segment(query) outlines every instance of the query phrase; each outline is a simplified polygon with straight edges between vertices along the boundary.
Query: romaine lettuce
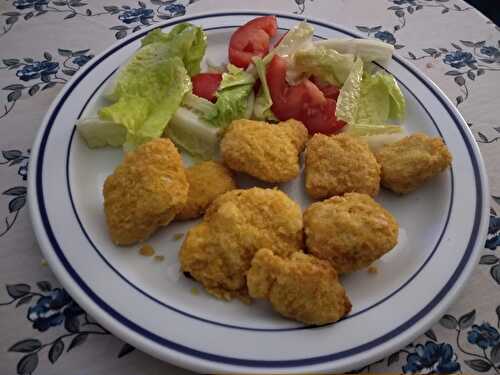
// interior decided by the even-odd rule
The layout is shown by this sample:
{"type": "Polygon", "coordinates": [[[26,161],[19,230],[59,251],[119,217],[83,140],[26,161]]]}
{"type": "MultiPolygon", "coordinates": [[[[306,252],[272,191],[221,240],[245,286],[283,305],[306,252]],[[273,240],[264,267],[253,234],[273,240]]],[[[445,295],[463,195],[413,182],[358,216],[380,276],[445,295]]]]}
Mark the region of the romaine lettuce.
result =
{"type": "Polygon", "coordinates": [[[115,147],[121,146],[125,142],[127,133],[126,128],[111,121],[105,121],[93,116],[92,118],[78,120],[76,126],[79,133],[86,143],[89,148],[96,148],[108,146],[115,147]]]}
{"type": "Polygon", "coordinates": [[[246,113],[253,112],[248,107],[251,102],[248,97],[252,91],[255,80],[252,74],[230,64],[228,67],[228,72],[223,74],[221,83],[216,93],[217,100],[214,106],[213,110],[204,115],[203,118],[218,127],[223,128],[227,127],[233,120],[237,119],[244,118],[246,113]]]}
{"type": "Polygon", "coordinates": [[[191,90],[191,81],[182,61],[179,57],[168,57],[160,51],[166,47],[163,43],[153,43],[142,47],[117,77],[115,88],[112,96],[116,98],[116,102],[99,110],[99,117],[103,120],[107,120],[124,126],[127,130],[126,144],[128,149],[152,139],[161,136],[171,117],[180,105],[184,95],[191,90]]]}
{"type": "Polygon", "coordinates": [[[361,84],[363,76],[363,61],[359,58],[357,58],[341,90],[337,101],[336,114],[337,119],[341,120],[349,124],[355,123],[360,101],[361,89],[361,84]]]}
{"type": "Polygon", "coordinates": [[[174,143],[186,151],[192,156],[205,160],[209,160],[215,157],[218,151],[219,138],[220,130],[202,119],[195,113],[181,106],[173,116],[165,133],[174,143]]]}
{"type": "Polygon", "coordinates": [[[168,47],[168,55],[180,57],[183,61],[184,65],[190,76],[200,72],[200,64],[206,51],[207,41],[206,35],[202,29],[189,23],[182,23],[175,26],[172,30],[167,33],[162,32],[159,28],[148,33],[146,37],[142,39],[142,46],[149,45],[155,43],[161,43],[168,47]]]}
{"type": "Polygon", "coordinates": [[[293,61],[289,69],[293,69],[300,73],[305,73],[316,76],[326,82],[340,87],[346,80],[353,66],[355,58],[353,54],[342,54],[332,49],[321,47],[312,48],[299,50],[293,55],[293,61]]]}
{"type": "Polygon", "coordinates": [[[334,50],[342,54],[351,54],[361,58],[366,63],[374,61],[383,65],[386,65],[390,60],[394,51],[394,47],[390,44],[378,40],[368,39],[344,39],[334,38],[336,39],[331,39],[314,42],[314,47],[321,47],[334,50]]]}
{"type": "Polygon", "coordinates": [[[260,82],[260,87],[256,98],[253,112],[253,116],[259,120],[268,120],[273,121],[277,120],[272,112],[271,107],[273,102],[272,101],[266,76],[266,66],[261,58],[254,58],[254,64],[256,68],[260,82]]]}

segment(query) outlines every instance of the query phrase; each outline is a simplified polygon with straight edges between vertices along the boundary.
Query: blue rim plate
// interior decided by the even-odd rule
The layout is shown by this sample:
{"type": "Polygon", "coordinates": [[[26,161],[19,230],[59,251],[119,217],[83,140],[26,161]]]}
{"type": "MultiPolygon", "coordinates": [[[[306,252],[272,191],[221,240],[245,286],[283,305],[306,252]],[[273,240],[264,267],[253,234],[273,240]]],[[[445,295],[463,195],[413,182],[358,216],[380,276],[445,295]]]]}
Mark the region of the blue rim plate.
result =
{"type": "MultiPolygon", "coordinates": [[[[33,146],[29,185],[30,212],[40,246],[51,267],[63,285],[83,308],[114,334],[151,355],[195,371],[262,372],[282,373],[350,370],[390,354],[423,332],[444,313],[464,285],[475,265],[486,236],[488,195],[485,169],[477,146],[465,122],[453,105],[429,79],[402,58],[395,56],[388,69],[400,83],[408,102],[407,129],[411,132],[420,131],[443,137],[454,157],[452,168],[413,194],[399,198],[384,191],[377,199],[395,215],[401,226],[399,245],[377,263],[379,271],[375,276],[363,271],[345,277],[343,281],[353,303],[352,313],[337,324],[320,327],[308,327],[280,318],[263,301],[246,306],[238,302],[226,303],[215,300],[202,291],[191,293],[196,284],[180,275],[177,256],[180,243],[175,234],[186,232],[193,223],[174,223],[156,235],[150,242],[167,260],[160,263],[138,256],[135,248],[119,249],[112,245],[107,236],[103,218],[101,190],[104,179],[120,161],[121,150],[88,150],[75,133],[74,122],[81,116],[93,113],[102,102],[101,92],[114,72],[138,47],[148,28],[118,42],[86,64],[61,91],[46,115],[33,146]]],[[[223,62],[226,58],[228,40],[233,29],[263,12],[241,11],[198,15],[174,19],[154,27],[166,30],[180,22],[192,22],[205,28],[209,40],[207,54],[212,61],[223,62]]],[[[360,37],[345,28],[315,20],[308,20],[315,28],[317,38],[344,37],[360,37]]],[[[280,187],[304,207],[309,203],[303,192],[303,181],[299,178],[280,187]]],[[[277,19],[281,30],[288,29],[301,19],[294,15],[280,14],[277,19]]]]}

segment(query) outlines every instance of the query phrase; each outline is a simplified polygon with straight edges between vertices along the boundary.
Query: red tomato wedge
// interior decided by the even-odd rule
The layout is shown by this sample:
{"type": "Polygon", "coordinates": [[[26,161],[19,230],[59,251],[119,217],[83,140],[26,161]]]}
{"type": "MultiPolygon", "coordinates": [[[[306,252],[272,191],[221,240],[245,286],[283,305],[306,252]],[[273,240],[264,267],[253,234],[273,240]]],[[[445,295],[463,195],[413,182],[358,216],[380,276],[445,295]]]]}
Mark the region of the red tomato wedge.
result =
{"type": "Polygon", "coordinates": [[[211,101],[215,101],[215,94],[222,80],[222,73],[200,73],[191,77],[193,88],[193,94],[211,101]]]}
{"type": "Polygon", "coordinates": [[[340,93],[340,89],[337,86],[323,82],[313,76],[310,78],[313,83],[322,91],[326,98],[337,100],[340,93]]]}
{"type": "Polygon", "coordinates": [[[296,85],[292,86],[286,82],[286,75],[287,63],[285,59],[279,56],[274,56],[272,60],[269,64],[266,71],[266,76],[273,104],[271,108],[273,112],[278,119],[283,121],[293,118],[302,121],[307,128],[310,134],[318,133],[331,134],[336,132],[342,128],[345,124],[344,122],[336,119],[335,114],[336,102],[333,98],[328,98],[314,83],[307,79],[296,85]]]}
{"type": "Polygon", "coordinates": [[[270,38],[276,34],[277,30],[277,21],[275,16],[264,16],[253,19],[239,28],[232,34],[229,45],[229,60],[232,64],[242,68],[247,68],[250,63],[253,56],[257,56],[262,57],[268,53],[269,49],[270,38]]]}

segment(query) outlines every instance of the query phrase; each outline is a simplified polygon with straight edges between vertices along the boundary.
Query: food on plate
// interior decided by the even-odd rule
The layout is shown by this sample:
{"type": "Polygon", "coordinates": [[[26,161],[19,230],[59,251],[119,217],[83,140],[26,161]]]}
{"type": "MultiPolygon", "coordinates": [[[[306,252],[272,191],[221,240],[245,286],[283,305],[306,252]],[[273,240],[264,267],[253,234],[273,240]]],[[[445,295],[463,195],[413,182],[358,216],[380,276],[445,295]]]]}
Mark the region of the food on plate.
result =
{"type": "Polygon", "coordinates": [[[222,73],[200,73],[191,77],[191,79],[193,86],[193,94],[199,97],[204,98],[212,102],[216,100],[215,95],[220,84],[222,80],[222,73]]]}
{"type": "MultiPolygon", "coordinates": [[[[103,93],[108,103],[76,123],[79,133],[89,147],[122,146],[126,152],[124,162],[106,179],[103,190],[106,221],[112,241],[118,245],[129,245],[146,240],[158,229],[175,219],[186,220],[204,215],[201,222],[190,229],[184,238],[179,254],[182,273],[203,285],[210,294],[224,300],[239,299],[247,303],[253,298],[267,299],[279,314],[314,326],[335,322],[350,312],[351,304],[337,276],[367,267],[369,272],[377,272],[372,263],[397,245],[399,226],[394,217],[374,200],[381,184],[399,193],[409,192],[450,165],[452,157],[441,140],[418,134],[404,138],[405,98],[394,77],[375,65],[387,65],[395,47],[381,41],[349,39],[313,41],[314,28],[306,22],[301,22],[279,37],[276,16],[262,16],[249,21],[232,34],[228,48],[228,61],[216,70],[200,71],[207,46],[207,37],[201,28],[188,23],[179,23],[167,33],[155,28],[142,39],[141,46],[116,73],[103,93]],[[231,170],[244,173],[270,183],[283,183],[296,178],[301,172],[300,155],[305,148],[305,188],[310,198],[327,200],[314,203],[302,214],[300,206],[278,189],[253,188],[246,190],[237,189],[231,170]],[[176,147],[202,162],[185,170],[176,147]]],[[[158,261],[165,259],[148,244],[143,244],[139,252],[158,261]]],[[[184,234],[176,233],[171,239],[180,240],[184,234]]]]}
{"type": "Polygon", "coordinates": [[[310,254],[319,258],[330,261],[339,274],[353,272],[369,266],[397,245],[399,226],[393,215],[372,199],[369,195],[356,193],[348,193],[343,196],[336,196],[321,202],[313,203],[304,213],[304,225],[307,249],[310,254]]]}
{"type": "Polygon", "coordinates": [[[122,146],[126,150],[131,150],[143,143],[162,136],[169,137],[179,148],[197,158],[208,160],[217,158],[220,139],[233,120],[250,119],[271,122],[293,119],[302,122],[310,133],[334,134],[345,131],[355,136],[370,137],[401,132],[405,113],[405,99],[394,78],[372,63],[387,64],[394,49],[391,45],[378,41],[350,39],[335,39],[318,42],[313,42],[314,28],[305,22],[300,22],[279,38],[277,43],[270,41],[277,33],[277,21],[275,16],[256,17],[232,33],[228,48],[229,63],[217,71],[199,71],[207,46],[207,39],[203,29],[188,23],[178,24],[167,33],[155,28],[143,38],[141,47],[117,72],[105,90],[105,96],[111,103],[99,109],[98,113],[78,120],[77,129],[89,147],[122,146]]]}
{"type": "Polygon", "coordinates": [[[179,256],[182,270],[202,284],[208,292],[218,298],[229,300],[233,298],[249,300],[246,282],[246,275],[254,255],[261,248],[268,248],[278,255],[287,256],[303,247],[302,217],[301,208],[282,191],[271,189],[253,188],[246,190],[233,190],[218,197],[209,207],[201,223],[190,229],[182,245],[179,256]]]}
{"type": "Polygon", "coordinates": [[[351,192],[365,193],[373,197],[378,194],[380,183],[380,166],[366,143],[358,138],[345,134],[330,136],[316,134],[307,142],[305,161],[305,184],[307,193],[314,199],[322,199],[351,192]]]}
{"type": "Polygon", "coordinates": [[[285,182],[297,177],[300,172],[299,155],[303,150],[308,137],[307,131],[301,123],[295,120],[289,120],[275,125],[263,122],[248,120],[235,120],[225,134],[220,145],[222,158],[227,166],[233,170],[246,173],[261,180],[269,182],[285,182]]]}
{"type": "Polygon", "coordinates": [[[223,165],[214,161],[205,161],[192,166],[186,170],[186,175],[189,185],[189,189],[187,201],[180,213],[176,217],[176,219],[184,220],[193,219],[202,216],[205,211],[212,202],[219,196],[228,191],[236,189],[236,184],[233,178],[231,171],[223,165]]]}
{"type": "Polygon", "coordinates": [[[270,38],[276,34],[277,30],[277,21],[275,16],[261,16],[253,19],[237,29],[232,35],[229,44],[229,53],[228,51],[229,61],[233,64],[241,68],[247,68],[254,56],[262,57],[267,54],[269,50],[270,38]]]}
{"type": "Polygon", "coordinates": [[[128,245],[148,239],[159,227],[168,225],[181,210],[186,202],[188,195],[188,184],[180,156],[174,145],[170,140],[158,138],[141,145],[136,150],[126,154],[124,160],[105,181],[103,189],[104,201],[104,208],[108,230],[112,240],[117,245],[128,245]]]}
{"type": "Polygon", "coordinates": [[[301,252],[294,252],[287,259],[276,255],[271,250],[263,248],[259,250],[254,257],[247,275],[247,285],[250,296],[254,298],[264,298],[269,300],[276,311],[285,317],[303,322],[307,324],[320,325],[335,322],[350,312],[351,304],[334,268],[327,262],[301,252]]]}
{"type": "Polygon", "coordinates": [[[280,120],[296,119],[302,121],[311,134],[319,132],[329,134],[337,132],[345,125],[345,122],[338,121],[335,115],[336,107],[336,101],[330,98],[326,98],[321,90],[313,83],[309,79],[305,79],[294,85],[290,85],[286,80],[287,66],[287,60],[281,56],[275,55],[267,67],[266,78],[272,100],[271,111],[280,120]]]}
{"type": "Polygon", "coordinates": [[[144,244],[140,247],[139,252],[139,254],[143,256],[150,257],[154,255],[155,255],[155,251],[153,247],[149,244],[144,244]]]}
{"type": "Polygon", "coordinates": [[[123,144],[125,149],[130,150],[145,142],[162,136],[165,128],[180,105],[186,93],[191,92],[192,86],[190,77],[200,71],[200,63],[205,54],[206,44],[206,36],[202,29],[188,23],[177,24],[169,33],[164,33],[157,29],[150,32],[142,41],[142,46],[118,71],[105,91],[106,99],[112,103],[99,109],[97,118],[90,122],[83,119],[77,124],[83,139],[92,147],[123,144]],[[113,126],[122,130],[109,130],[113,126]]]}
{"type": "Polygon", "coordinates": [[[413,191],[434,176],[442,172],[451,165],[452,157],[447,147],[440,137],[432,138],[425,134],[421,133],[415,133],[403,139],[391,144],[384,146],[376,155],[382,170],[382,177],[381,182],[383,186],[397,193],[403,194],[413,191]]]}

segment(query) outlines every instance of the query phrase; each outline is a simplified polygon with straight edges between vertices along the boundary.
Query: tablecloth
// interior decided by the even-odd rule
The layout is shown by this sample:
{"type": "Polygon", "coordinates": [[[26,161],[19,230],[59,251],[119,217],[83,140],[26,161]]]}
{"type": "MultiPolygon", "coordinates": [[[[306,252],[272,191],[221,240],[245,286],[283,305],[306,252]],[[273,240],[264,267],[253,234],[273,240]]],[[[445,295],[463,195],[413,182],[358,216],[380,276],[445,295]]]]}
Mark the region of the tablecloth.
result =
{"type": "Polygon", "coordinates": [[[73,301],[48,268],[35,240],[28,213],[26,191],[31,144],[51,101],[67,81],[96,54],[114,42],[153,23],[188,14],[220,10],[245,9],[293,13],[344,25],[367,37],[377,38],[393,45],[400,56],[413,63],[433,80],[459,108],[479,144],[488,171],[491,194],[491,204],[489,234],[478,265],[461,296],[435,326],[411,344],[376,363],[356,370],[360,372],[433,372],[500,373],[500,141],[500,29],[468,4],[459,0],[275,0],[271,1],[211,0],[104,0],[3,0],[0,4],[0,338],[0,374],[7,374],[184,374],[188,372],[153,358],[112,336],[73,301]]]}

